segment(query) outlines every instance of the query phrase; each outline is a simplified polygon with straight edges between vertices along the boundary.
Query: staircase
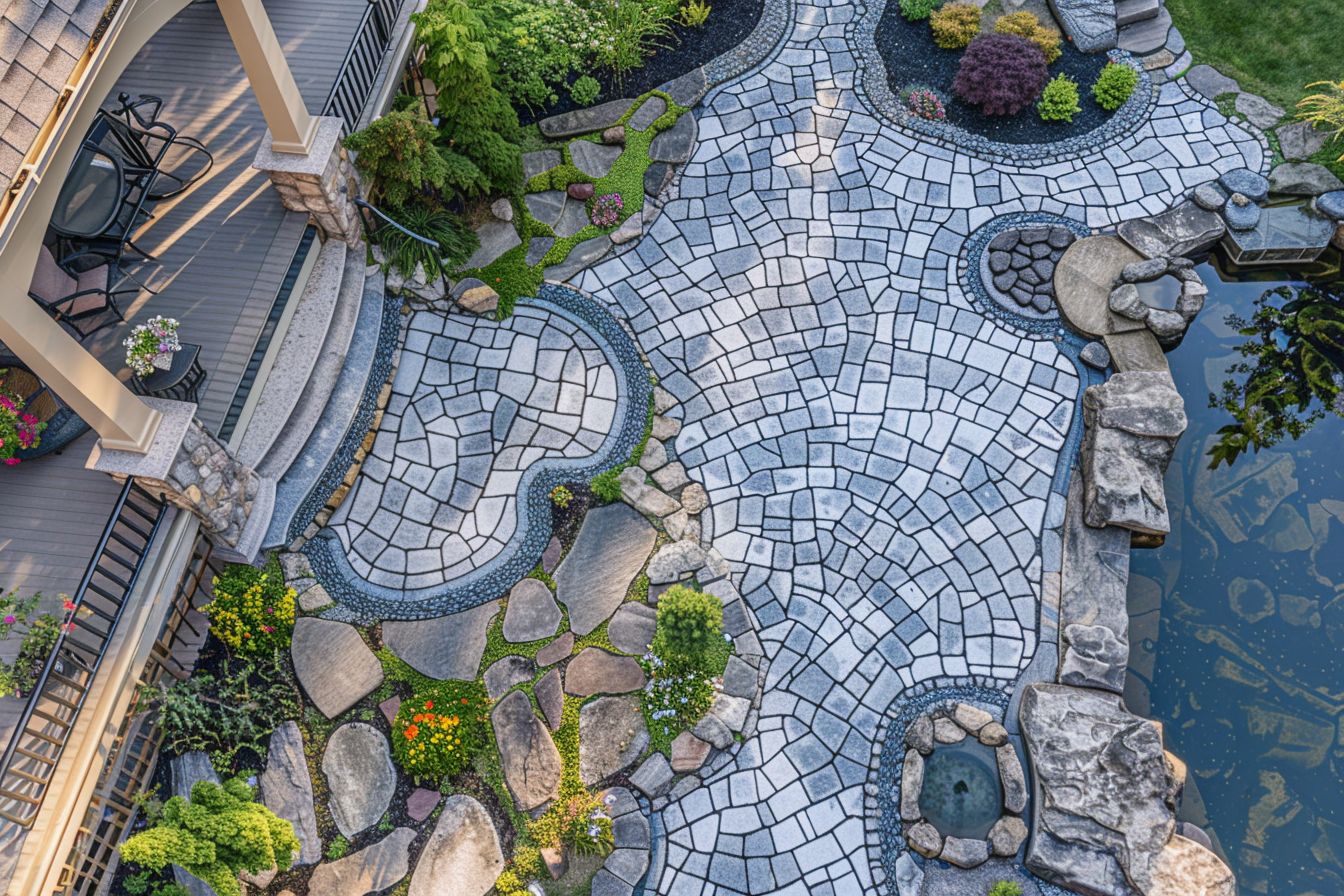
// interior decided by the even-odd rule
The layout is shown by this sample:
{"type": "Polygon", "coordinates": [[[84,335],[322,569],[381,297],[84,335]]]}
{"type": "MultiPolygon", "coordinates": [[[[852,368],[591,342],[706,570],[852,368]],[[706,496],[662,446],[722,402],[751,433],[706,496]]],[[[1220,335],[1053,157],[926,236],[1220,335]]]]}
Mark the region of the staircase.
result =
{"type": "Polygon", "coordinates": [[[1183,42],[1177,47],[1169,46],[1169,40],[1174,34],[1172,27],[1172,18],[1161,0],[1119,0],[1115,3],[1119,30],[1118,47],[1141,57],[1157,53],[1165,49],[1171,52],[1173,59],[1184,50],[1183,42]]]}

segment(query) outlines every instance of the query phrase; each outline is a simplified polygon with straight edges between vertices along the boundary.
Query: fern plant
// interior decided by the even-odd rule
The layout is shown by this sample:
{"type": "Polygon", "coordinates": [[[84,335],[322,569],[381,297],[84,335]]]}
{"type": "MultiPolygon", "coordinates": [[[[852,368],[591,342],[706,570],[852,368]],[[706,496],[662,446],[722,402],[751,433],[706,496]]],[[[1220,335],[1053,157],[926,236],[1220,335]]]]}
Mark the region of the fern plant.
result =
{"type": "Polygon", "coordinates": [[[682,24],[688,27],[703,27],[707,21],[711,11],[711,6],[704,0],[690,0],[681,7],[680,13],[682,24]]]}
{"type": "MultiPolygon", "coordinates": [[[[1335,142],[1344,136],[1344,82],[1321,81],[1307,85],[1307,89],[1324,88],[1322,92],[1307,96],[1297,104],[1299,120],[1310,122],[1318,128],[1322,128],[1330,133],[1330,142],[1335,142]]],[[[1344,163],[1344,154],[1337,160],[1344,163]]]]}

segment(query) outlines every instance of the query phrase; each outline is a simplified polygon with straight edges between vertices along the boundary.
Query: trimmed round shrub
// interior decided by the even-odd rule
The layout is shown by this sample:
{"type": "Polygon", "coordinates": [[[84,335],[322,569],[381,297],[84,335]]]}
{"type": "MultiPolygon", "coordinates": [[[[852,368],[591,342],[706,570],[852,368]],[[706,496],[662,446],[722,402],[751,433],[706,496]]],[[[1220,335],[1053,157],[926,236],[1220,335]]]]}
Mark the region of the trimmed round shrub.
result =
{"type": "Polygon", "coordinates": [[[941,5],[942,0],[899,0],[899,7],[902,14],[908,21],[921,21],[929,18],[933,11],[941,5]]]}
{"type": "Polygon", "coordinates": [[[960,49],[965,47],[980,33],[981,10],[972,3],[952,3],[942,7],[931,14],[930,23],[934,41],[941,49],[960,49]]]}
{"type": "Polygon", "coordinates": [[[1015,35],[1030,41],[1040,49],[1044,56],[1047,64],[1055,62],[1062,54],[1061,44],[1062,36],[1059,31],[1042,23],[1035,14],[1029,11],[1022,11],[1002,16],[995,22],[995,33],[1015,35]]]}
{"type": "Polygon", "coordinates": [[[601,94],[601,85],[596,79],[588,75],[584,75],[576,79],[570,88],[571,97],[578,106],[585,107],[593,105],[601,94]]]}
{"type": "Polygon", "coordinates": [[[930,88],[923,86],[914,86],[903,91],[902,98],[908,111],[913,115],[931,121],[944,121],[946,117],[945,105],[939,96],[930,88]]]}
{"type": "Polygon", "coordinates": [[[1093,96],[1099,105],[1104,109],[1112,112],[1120,108],[1130,97],[1138,85],[1139,77],[1138,72],[1131,66],[1120,63],[1110,62],[1102,70],[1092,89],[1093,96]]]}
{"type": "Polygon", "coordinates": [[[652,648],[654,654],[669,662],[686,661],[694,668],[700,668],[722,640],[723,613],[720,601],[714,596],[679,585],[674,585],[660,596],[657,609],[655,632],[652,648]]]}
{"type": "Polygon", "coordinates": [[[402,702],[391,726],[393,754],[401,768],[419,782],[434,783],[465,770],[477,754],[489,744],[488,713],[490,702],[483,686],[478,682],[441,681],[402,702]]]}
{"type": "Polygon", "coordinates": [[[1074,116],[1080,112],[1078,84],[1063,74],[1059,74],[1046,85],[1037,108],[1041,119],[1048,122],[1072,122],[1074,116]]]}
{"type": "Polygon", "coordinates": [[[1039,97],[1048,77],[1046,62],[1039,48],[1028,40],[1014,35],[992,34],[976,38],[969,46],[963,56],[953,83],[953,90],[959,98],[971,105],[979,107],[984,114],[994,116],[1014,115],[1026,108],[1039,97]]]}

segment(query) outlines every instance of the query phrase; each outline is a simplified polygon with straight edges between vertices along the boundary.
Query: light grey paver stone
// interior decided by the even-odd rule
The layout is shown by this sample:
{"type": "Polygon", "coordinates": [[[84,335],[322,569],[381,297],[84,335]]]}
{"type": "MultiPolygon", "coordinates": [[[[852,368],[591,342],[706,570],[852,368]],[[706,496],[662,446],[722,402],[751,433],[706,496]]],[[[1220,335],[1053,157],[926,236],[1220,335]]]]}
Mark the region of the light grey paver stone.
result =
{"type": "Polygon", "coordinates": [[[661,796],[671,787],[674,774],[668,759],[661,753],[652,753],[630,777],[631,784],[650,798],[661,796]]]}
{"type": "Polygon", "coordinates": [[[486,642],[486,636],[490,622],[498,611],[498,604],[492,601],[462,612],[427,620],[403,621],[388,621],[383,624],[383,641],[391,651],[418,671],[432,678],[443,680],[450,679],[469,681],[477,677],[486,642]]]}
{"type": "Polygon", "coordinates": [[[306,695],[327,718],[333,718],[350,708],[378,687],[383,681],[382,665],[355,628],[347,624],[305,616],[297,620],[293,631],[291,653],[296,675],[306,695]]]}
{"type": "Polygon", "coordinates": [[[488,813],[476,800],[464,795],[454,795],[447,798],[434,829],[418,859],[413,873],[408,896],[439,896],[450,893],[460,896],[486,896],[505,866],[497,835],[488,813]]]}
{"type": "Polygon", "coordinates": [[[609,618],[622,603],[631,584],[644,565],[656,541],[656,531],[642,516],[624,504],[613,504],[591,510],[585,518],[574,544],[556,572],[557,596],[569,612],[570,628],[577,637],[587,634],[609,618]]]}
{"type": "Polygon", "coordinates": [[[1237,82],[1233,79],[1223,75],[1211,66],[1204,64],[1193,66],[1184,77],[1191,87],[1208,99],[1214,100],[1223,95],[1240,93],[1240,88],[1237,82]]]}

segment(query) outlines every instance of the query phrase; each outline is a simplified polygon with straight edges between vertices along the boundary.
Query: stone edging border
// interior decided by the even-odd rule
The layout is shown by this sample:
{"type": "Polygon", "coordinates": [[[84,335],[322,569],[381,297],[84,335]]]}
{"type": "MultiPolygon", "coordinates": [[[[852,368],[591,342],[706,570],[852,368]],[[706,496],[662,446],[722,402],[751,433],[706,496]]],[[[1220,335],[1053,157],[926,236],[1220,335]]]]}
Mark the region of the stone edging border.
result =
{"type": "Polygon", "coordinates": [[[1139,72],[1139,83],[1130,99],[1102,125],[1086,133],[1049,143],[1010,144],[977,135],[947,122],[930,122],[907,114],[888,84],[888,71],[875,42],[876,30],[888,5],[888,0],[871,0],[864,14],[850,29],[849,36],[860,57],[861,77],[854,87],[873,110],[903,133],[952,151],[960,151],[980,159],[1007,164],[1054,163],[1095,153],[1130,136],[1149,118],[1156,104],[1158,91],[1150,75],[1133,55],[1118,49],[1106,53],[1111,60],[1132,65],[1139,72]]]}
{"type": "Polygon", "coordinates": [[[366,624],[375,620],[407,620],[431,618],[468,609],[499,598],[536,565],[551,536],[551,488],[562,483],[590,477],[626,459],[642,438],[652,386],[642,357],[625,328],[593,299],[571,288],[548,283],[541,287],[540,298],[523,303],[559,312],[575,321],[604,351],[618,377],[618,395],[624,395],[624,407],[618,406],[617,417],[624,422],[595,455],[578,462],[561,458],[544,461],[524,472],[519,487],[518,524],[504,551],[478,569],[449,583],[420,591],[400,591],[365,582],[351,567],[337,538],[325,531],[304,545],[316,577],[337,604],[323,618],[366,624]]]}

